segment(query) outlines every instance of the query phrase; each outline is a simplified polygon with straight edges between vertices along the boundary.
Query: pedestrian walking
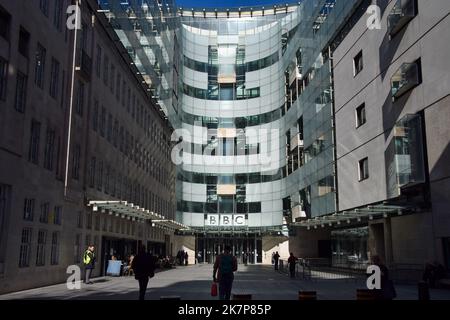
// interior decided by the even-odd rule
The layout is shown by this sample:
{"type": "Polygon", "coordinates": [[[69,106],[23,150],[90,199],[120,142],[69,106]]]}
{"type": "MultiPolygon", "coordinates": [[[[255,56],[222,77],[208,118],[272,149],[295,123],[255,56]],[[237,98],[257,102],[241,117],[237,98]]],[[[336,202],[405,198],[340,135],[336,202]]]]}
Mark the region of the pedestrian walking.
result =
{"type": "Polygon", "coordinates": [[[290,276],[291,278],[295,278],[295,271],[296,261],[298,260],[297,256],[296,258],[292,252],[291,251],[290,256],[288,259],[289,268],[290,276]]]}
{"type": "Polygon", "coordinates": [[[274,255],[273,257],[274,261],[274,266],[275,270],[278,270],[279,260],[280,256],[278,252],[278,250],[274,255]]]}
{"type": "Polygon", "coordinates": [[[188,252],[186,251],[184,256],[185,262],[185,266],[189,265],[188,264],[188,252]]]}
{"type": "Polygon", "coordinates": [[[234,279],[234,272],[237,271],[237,259],[231,253],[231,246],[225,246],[223,253],[216,257],[214,265],[213,274],[213,278],[214,282],[219,282],[219,300],[230,300],[233,281],[234,279]],[[217,272],[217,277],[215,276],[217,272]]]}
{"type": "Polygon", "coordinates": [[[390,278],[388,269],[381,259],[379,255],[373,255],[371,261],[372,259],[372,264],[373,264],[379,267],[381,272],[381,288],[379,292],[379,296],[378,299],[383,300],[391,300],[397,297],[396,292],[393,282],[390,278]]]}
{"type": "Polygon", "coordinates": [[[91,282],[90,280],[92,272],[95,267],[95,263],[96,259],[95,254],[94,252],[95,248],[93,245],[89,245],[83,256],[83,262],[85,270],[85,283],[88,284],[93,284],[92,280],[91,282]]]}
{"type": "Polygon", "coordinates": [[[135,274],[135,278],[139,283],[139,300],[145,300],[145,296],[149,279],[154,276],[155,265],[155,261],[154,257],[150,254],[146,252],[145,247],[146,246],[142,246],[139,251],[139,252],[134,258],[132,264],[132,268],[135,274]]]}

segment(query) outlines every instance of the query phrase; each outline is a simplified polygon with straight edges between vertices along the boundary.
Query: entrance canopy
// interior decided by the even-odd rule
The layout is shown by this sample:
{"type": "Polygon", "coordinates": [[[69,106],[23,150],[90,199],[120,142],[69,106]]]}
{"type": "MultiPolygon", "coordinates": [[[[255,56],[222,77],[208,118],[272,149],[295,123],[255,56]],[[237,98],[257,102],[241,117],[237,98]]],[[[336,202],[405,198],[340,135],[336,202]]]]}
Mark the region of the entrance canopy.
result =
{"type": "Polygon", "coordinates": [[[87,205],[95,212],[101,211],[106,213],[107,212],[112,215],[119,216],[125,219],[144,222],[147,221],[151,221],[152,224],[175,230],[185,230],[189,229],[189,227],[173,220],[166,219],[164,216],[135,205],[126,201],[111,201],[97,200],[89,201],[87,205]]]}
{"type": "Polygon", "coordinates": [[[419,212],[420,208],[413,206],[391,205],[383,204],[377,204],[339,212],[329,215],[311,218],[301,221],[292,223],[291,226],[296,226],[305,227],[309,230],[312,226],[313,228],[322,227],[341,227],[345,224],[350,225],[356,225],[366,223],[370,220],[382,218],[387,218],[393,216],[397,216],[419,212]]]}

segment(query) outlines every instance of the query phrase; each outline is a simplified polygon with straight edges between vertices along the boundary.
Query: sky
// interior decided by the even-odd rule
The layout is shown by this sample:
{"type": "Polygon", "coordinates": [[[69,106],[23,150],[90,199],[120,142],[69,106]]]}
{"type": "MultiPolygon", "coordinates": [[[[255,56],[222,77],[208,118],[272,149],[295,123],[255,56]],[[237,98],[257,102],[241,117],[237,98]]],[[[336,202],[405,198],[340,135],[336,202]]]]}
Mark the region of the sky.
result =
{"type": "MultiPolygon", "coordinates": [[[[220,8],[231,7],[229,8],[235,7],[244,6],[242,7],[265,5],[270,5],[284,3],[283,0],[220,0],[175,0],[177,7],[183,7],[206,8],[216,8],[214,7],[220,8]]],[[[294,1],[290,0],[292,1],[287,1],[287,3],[291,3],[294,1]]]]}

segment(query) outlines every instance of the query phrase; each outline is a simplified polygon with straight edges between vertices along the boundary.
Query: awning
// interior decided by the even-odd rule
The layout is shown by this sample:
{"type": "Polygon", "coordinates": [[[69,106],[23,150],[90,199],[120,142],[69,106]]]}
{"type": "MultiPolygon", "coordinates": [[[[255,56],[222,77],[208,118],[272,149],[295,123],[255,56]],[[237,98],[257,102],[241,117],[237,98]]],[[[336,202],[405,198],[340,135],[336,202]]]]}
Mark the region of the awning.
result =
{"type": "Polygon", "coordinates": [[[366,223],[369,221],[374,219],[385,218],[418,212],[419,208],[412,206],[393,205],[381,204],[377,204],[334,213],[329,215],[311,218],[302,221],[291,223],[290,226],[305,227],[309,230],[312,227],[316,229],[319,227],[341,227],[346,224],[349,225],[358,225],[366,223]]]}
{"type": "Polygon", "coordinates": [[[114,201],[92,200],[88,202],[87,206],[92,207],[93,212],[98,212],[98,211],[121,217],[125,219],[144,222],[145,221],[151,221],[153,224],[175,230],[182,229],[189,229],[189,227],[175,221],[167,219],[163,216],[154,212],[125,201],[119,201],[121,200],[114,201]]]}

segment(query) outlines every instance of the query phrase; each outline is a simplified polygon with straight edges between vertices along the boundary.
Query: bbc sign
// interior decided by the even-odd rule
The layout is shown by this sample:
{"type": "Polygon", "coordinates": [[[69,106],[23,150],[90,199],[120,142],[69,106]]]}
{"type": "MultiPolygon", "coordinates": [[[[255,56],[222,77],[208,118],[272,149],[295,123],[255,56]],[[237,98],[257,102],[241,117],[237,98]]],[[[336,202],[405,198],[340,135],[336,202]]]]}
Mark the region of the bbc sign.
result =
{"type": "Polygon", "coordinates": [[[206,219],[205,222],[205,226],[246,226],[247,222],[244,215],[220,214],[222,215],[214,214],[209,214],[206,219]]]}

